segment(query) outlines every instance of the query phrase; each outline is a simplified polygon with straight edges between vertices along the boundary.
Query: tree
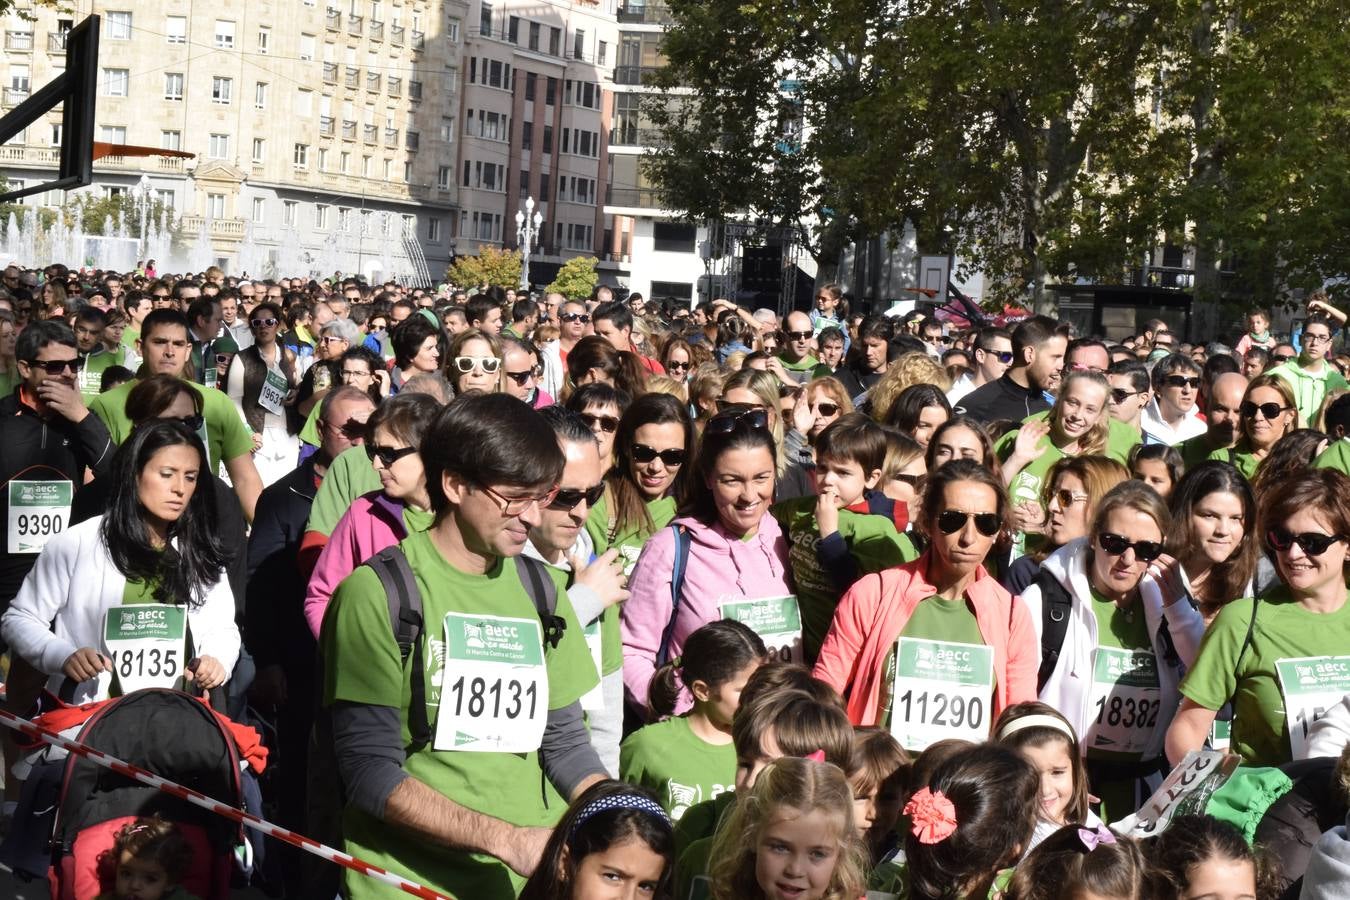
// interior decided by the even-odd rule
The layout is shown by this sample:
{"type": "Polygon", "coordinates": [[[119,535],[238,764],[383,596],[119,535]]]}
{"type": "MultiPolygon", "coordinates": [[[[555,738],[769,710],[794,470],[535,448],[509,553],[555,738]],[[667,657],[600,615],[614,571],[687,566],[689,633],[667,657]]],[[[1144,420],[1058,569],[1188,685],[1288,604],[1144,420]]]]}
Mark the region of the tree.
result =
{"type": "Polygon", "coordinates": [[[459,256],[446,271],[446,279],[454,285],[464,288],[472,288],[484,286],[496,286],[504,288],[516,288],[520,282],[522,259],[519,251],[507,251],[488,246],[482,248],[478,256],[459,256]]]}
{"type": "Polygon", "coordinates": [[[589,297],[598,282],[597,266],[598,260],[593,257],[576,257],[565,261],[560,268],[554,281],[547,286],[546,291],[560,293],[569,299],[581,299],[589,297]]]}

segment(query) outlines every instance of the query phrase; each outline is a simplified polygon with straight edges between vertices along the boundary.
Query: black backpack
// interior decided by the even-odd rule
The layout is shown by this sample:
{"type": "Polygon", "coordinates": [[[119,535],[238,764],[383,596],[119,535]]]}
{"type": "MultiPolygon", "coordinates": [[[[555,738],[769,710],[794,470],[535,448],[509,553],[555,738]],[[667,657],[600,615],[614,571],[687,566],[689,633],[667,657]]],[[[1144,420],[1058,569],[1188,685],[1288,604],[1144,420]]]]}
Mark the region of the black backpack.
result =
{"type": "MultiPolygon", "coordinates": [[[[409,754],[426,746],[433,736],[426,709],[425,667],[421,637],[424,628],[422,595],[406,556],[396,543],[363,562],[376,573],[386,593],[390,623],[404,665],[412,655],[411,698],[408,719],[411,742],[406,749],[409,754]]],[[[514,560],[522,583],[533,602],[542,627],[545,649],[556,648],[565,631],[566,621],[556,614],[557,602],[556,588],[543,562],[520,554],[514,560]]]]}

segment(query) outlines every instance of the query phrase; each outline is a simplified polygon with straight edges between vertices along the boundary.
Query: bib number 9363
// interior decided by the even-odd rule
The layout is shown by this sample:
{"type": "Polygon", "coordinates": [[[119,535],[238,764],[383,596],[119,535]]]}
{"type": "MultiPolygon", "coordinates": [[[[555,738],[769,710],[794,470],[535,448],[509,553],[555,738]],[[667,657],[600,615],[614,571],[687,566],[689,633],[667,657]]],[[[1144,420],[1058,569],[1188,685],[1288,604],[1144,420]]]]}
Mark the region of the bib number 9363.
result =
{"type": "Polygon", "coordinates": [[[547,718],[548,685],[539,620],[449,613],[444,620],[445,656],[433,746],[435,750],[523,753],[539,749],[547,718]]]}

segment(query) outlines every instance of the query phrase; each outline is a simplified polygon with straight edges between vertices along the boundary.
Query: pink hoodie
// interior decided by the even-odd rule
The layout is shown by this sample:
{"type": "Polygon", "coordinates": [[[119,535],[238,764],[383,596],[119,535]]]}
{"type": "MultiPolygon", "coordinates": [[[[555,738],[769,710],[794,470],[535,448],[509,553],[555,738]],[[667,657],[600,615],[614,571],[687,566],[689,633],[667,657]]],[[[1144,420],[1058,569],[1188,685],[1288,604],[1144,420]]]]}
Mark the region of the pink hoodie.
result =
{"type": "MultiPolygon", "coordinates": [[[[680,606],[667,657],[679,655],[688,636],[703,625],[720,618],[720,600],[728,599],[774,597],[793,593],[789,582],[788,545],[778,522],[766,510],[755,536],[745,542],[718,523],[708,526],[692,518],[678,518],[671,524],[687,526],[692,540],[685,570],[680,606]]],[[[671,587],[675,546],[673,528],[666,527],[650,538],[644,547],[629,582],[630,598],[622,605],[623,676],[627,698],[645,708],[658,650],[672,613],[671,587]]],[[[676,713],[688,708],[688,700],[683,698],[676,713]]]]}
{"type": "Polygon", "coordinates": [[[379,551],[398,543],[408,535],[402,515],[402,504],[389,499],[380,491],[374,491],[356,499],[339,521],[318,559],[308,585],[304,606],[306,620],[317,640],[326,609],[338,585],[360,565],[379,551]]]}

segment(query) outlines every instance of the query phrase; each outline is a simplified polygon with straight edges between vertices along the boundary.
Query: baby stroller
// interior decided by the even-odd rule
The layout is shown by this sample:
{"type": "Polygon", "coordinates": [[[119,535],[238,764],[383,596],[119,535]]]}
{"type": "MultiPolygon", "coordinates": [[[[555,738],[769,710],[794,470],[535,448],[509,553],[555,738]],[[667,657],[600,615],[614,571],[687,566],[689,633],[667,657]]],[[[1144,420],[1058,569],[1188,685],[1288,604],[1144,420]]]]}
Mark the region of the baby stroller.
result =
{"type": "MultiPolygon", "coordinates": [[[[192,866],[182,882],[184,889],[203,900],[226,900],[229,895],[235,847],[243,841],[242,826],[148,786],[140,784],[73,754],[65,762],[52,839],[51,866],[48,872],[52,900],[82,900],[99,895],[99,856],[111,847],[117,831],[138,817],[156,814],[177,824],[194,851],[192,866]]],[[[107,702],[83,725],[77,741],[237,808],[243,803],[239,749],[232,735],[207,706],[184,693],[163,689],[144,689],[107,702]]]]}

